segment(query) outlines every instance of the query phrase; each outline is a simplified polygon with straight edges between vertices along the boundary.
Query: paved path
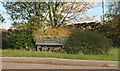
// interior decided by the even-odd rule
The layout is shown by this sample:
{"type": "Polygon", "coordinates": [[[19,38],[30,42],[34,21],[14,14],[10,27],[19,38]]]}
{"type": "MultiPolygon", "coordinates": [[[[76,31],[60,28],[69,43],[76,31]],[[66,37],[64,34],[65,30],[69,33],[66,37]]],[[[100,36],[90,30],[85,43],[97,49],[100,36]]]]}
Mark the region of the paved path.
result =
{"type": "Polygon", "coordinates": [[[58,65],[44,64],[37,64],[23,63],[4,63],[3,61],[2,65],[2,69],[118,69],[114,67],[96,67],[82,66],[72,66],[58,65]]]}
{"type": "Polygon", "coordinates": [[[86,68],[95,69],[100,69],[98,68],[106,69],[104,68],[111,69],[118,69],[118,61],[109,61],[93,60],[78,60],[68,59],[52,58],[46,58],[30,57],[2,57],[3,67],[4,68],[19,68],[17,69],[21,68],[25,68],[29,69],[30,68],[34,69],[35,68],[42,69],[46,69],[46,67],[49,69],[85,69],[83,68],[88,69],[86,68]]]}

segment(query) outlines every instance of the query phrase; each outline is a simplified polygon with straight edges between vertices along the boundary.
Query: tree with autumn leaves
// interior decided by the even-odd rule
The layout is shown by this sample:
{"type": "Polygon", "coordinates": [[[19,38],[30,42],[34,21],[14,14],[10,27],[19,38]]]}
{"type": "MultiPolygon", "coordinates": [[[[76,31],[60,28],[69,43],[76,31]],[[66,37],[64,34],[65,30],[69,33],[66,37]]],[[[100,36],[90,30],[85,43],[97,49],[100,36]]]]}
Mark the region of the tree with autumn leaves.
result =
{"type": "MultiPolygon", "coordinates": [[[[22,32],[14,32],[14,31],[9,35],[8,39],[10,39],[8,44],[9,44],[11,48],[19,47],[20,45],[21,48],[27,48],[25,47],[26,46],[29,46],[29,44],[33,44],[34,43],[25,42],[24,43],[20,41],[22,41],[28,39],[29,39],[33,42],[33,39],[31,38],[26,38],[32,35],[30,34],[34,34],[34,31],[38,32],[37,31],[37,30],[40,31],[37,29],[51,28],[55,28],[49,31],[51,31],[56,32],[55,34],[59,34],[57,30],[57,32],[55,30],[56,27],[57,29],[61,31],[60,29],[62,29],[63,28],[59,28],[57,27],[63,26],[67,23],[71,21],[71,20],[75,20],[79,18],[81,14],[82,14],[88,10],[89,9],[93,7],[94,3],[90,2],[92,3],[84,2],[59,2],[55,1],[53,2],[10,2],[2,3],[5,5],[3,5],[7,11],[7,12],[10,16],[14,23],[12,25],[13,28],[15,28],[20,31],[22,30],[24,32],[20,33],[22,32]],[[21,44],[21,43],[25,45],[24,47],[23,45],[22,47],[21,44]],[[23,37],[23,38],[20,37],[24,36],[23,37]],[[18,47],[18,43],[19,43],[19,45],[18,47]],[[18,38],[13,38],[16,37],[18,38]],[[27,37],[24,37],[25,36],[27,37]]],[[[44,34],[50,34],[48,33],[44,32],[46,33],[44,34]]],[[[69,34],[66,32],[65,32],[65,33],[69,34]]],[[[54,35],[53,33],[52,35],[54,35]]],[[[61,32],[60,33],[61,35],[61,32]]]]}
{"type": "Polygon", "coordinates": [[[10,2],[4,3],[4,7],[6,8],[8,12],[6,13],[10,14],[12,20],[14,21],[13,26],[13,27],[18,28],[18,27],[21,28],[26,27],[26,29],[35,30],[38,28],[41,28],[50,27],[54,28],[64,25],[72,20],[77,20],[80,16],[82,14],[88,10],[88,9],[93,8],[94,4],[95,3],[89,2],[91,3],[87,2],[59,2],[56,1],[52,2],[10,2]],[[19,19],[19,23],[18,21],[19,19]]]}

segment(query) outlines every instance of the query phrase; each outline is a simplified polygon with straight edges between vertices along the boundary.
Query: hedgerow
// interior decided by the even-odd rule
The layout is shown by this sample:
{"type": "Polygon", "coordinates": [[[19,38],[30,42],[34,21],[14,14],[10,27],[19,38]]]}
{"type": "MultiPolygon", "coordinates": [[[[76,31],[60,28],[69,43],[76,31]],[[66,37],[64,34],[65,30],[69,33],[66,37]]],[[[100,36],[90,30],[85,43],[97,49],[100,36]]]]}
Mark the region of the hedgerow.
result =
{"type": "Polygon", "coordinates": [[[73,32],[69,37],[65,43],[64,50],[68,53],[73,54],[77,54],[75,53],[81,52],[85,54],[107,54],[111,47],[112,47],[111,44],[110,40],[107,38],[95,32],[87,30],[82,31],[78,30],[77,30],[73,31],[73,32]]]}

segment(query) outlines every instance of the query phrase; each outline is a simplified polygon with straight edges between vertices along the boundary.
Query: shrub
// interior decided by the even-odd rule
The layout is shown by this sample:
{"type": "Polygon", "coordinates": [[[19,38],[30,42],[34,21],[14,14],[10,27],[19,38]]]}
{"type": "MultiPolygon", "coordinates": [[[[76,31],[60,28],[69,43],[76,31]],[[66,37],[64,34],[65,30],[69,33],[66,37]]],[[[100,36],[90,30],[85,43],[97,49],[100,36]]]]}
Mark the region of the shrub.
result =
{"type": "Polygon", "coordinates": [[[110,24],[105,24],[101,27],[98,29],[97,30],[99,33],[108,38],[112,40],[113,44],[112,43],[113,47],[120,47],[120,42],[119,44],[120,40],[120,34],[119,36],[120,32],[119,33],[120,29],[118,28],[120,28],[120,24],[116,24],[116,23],[111,24],[109,23],[110,24]]]}
{"type": "Polygon", "coordinates": [[[2,32],[2,49],[6,49],[9,48],[8,41],[8,36],[9,32],[2,32]]]}
{"type": "Polygon", "coordinates": [[[95,32],[86,30],[82,31],[78,30],[77,30],[73,31],[73,32],[69,37],[65,43],[65,47],[64,50],[68,53],[75,54],[79,52],[80,51],[85,54],[106,54],[109,50],[111,47],[111,45],[109,39],[108,39],[103,36],[102,36],[99,34],[95,32]]]}
{"type": "Polygon", "coordinates": [[[14,49],[27,49],[28,50],[33,48],[34,46],[33,38],[32,35],[30,35],[19,33],[10,33],[8,37],[9,44],[8,42],[9,47],[13,48],[14,49]]]}

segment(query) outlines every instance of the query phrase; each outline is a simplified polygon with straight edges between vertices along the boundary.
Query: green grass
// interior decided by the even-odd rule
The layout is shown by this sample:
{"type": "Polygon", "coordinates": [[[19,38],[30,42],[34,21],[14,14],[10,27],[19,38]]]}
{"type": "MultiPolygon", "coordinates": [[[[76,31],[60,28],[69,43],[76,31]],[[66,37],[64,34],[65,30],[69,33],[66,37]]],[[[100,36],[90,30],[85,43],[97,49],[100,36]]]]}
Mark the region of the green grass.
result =
{"type": "Polygon", "coordinates": [[[90,55],[76,54],[72,54],[58,53],[54,53],[44,52],[30,51],[15,50],[12,50],[8,49],[6,50],[1,50],[2,52],[2,56],[5,57],[47,57],[58,58],[73,59],[89,60],[107,60],[118,61],[118,49],[116,48],[112,48],[114,49],[111,49],[110,53],[107,55],[90,55]]]}

